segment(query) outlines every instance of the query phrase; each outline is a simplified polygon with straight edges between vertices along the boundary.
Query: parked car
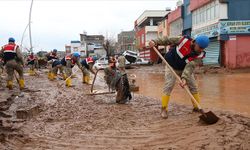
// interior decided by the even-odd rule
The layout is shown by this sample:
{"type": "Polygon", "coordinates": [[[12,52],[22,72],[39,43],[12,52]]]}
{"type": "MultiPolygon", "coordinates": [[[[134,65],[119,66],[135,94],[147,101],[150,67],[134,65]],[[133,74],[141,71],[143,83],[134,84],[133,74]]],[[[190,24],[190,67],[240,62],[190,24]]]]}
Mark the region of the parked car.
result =
{"type": "Polygon", "coordinates": [[[106,68],[107,66],[108,68],[108,58],[106,57],[101,57],[100,59],[96,60],[96,61],[93,67],[97,70],[106,68]]]}

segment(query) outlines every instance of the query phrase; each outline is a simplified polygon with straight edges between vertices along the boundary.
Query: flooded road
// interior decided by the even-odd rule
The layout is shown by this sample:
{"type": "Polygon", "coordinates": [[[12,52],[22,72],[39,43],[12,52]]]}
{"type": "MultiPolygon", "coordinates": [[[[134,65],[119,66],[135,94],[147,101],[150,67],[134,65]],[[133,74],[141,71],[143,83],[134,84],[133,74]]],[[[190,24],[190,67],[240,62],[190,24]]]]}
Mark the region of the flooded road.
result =
{"type": "MultiPolygon", "coordinates": [[[[177,86],[173,92],[169,116],[167,120],[161,118],[159,114],[161,104],[160,100],[163,83],[163,72],[155,66],[128,70],[130,72],[136,72],[137,76],[137,83],[140,84],[140,95],[136,94],[133,99],[127,104],[123,105],[115,103],[115,95],[89,95],[91,85],[81,84],[82,74],[79,72],[72,80],[73,87],[67,88],[64,86],[65,82],[60,79],[53,81],[48,80],[46,69],[39,72],[40,76],[29,76],[25,74],[25,78],[27,90],[23,91],[24,96],[12,95],[9,90],[0,86],[3,89],[0,94],[0,149],[20,149],[24,150],[39,149],[76,149],[101,150],[105,149],[118,150],[165,149],[187,149],[187,144],[189,149],[238,149],[247,150],[250,146],[250,118],[235,113],[222,111],[218,109],[211,110],[221,118],[216,124],[208,126],[199,121],[199,113],[193,113],[189,107],[191,104],[187,95],[184,94],[182,89],[177,86]],[[182,103],[186,105],[179,105],[172,102],[182,103]]],[[[203,99],[202,104],[206,107],[211,107],[214,103],[216,108],[230,109],[239,112],[247,112],[247,104],[246,94],[249,94],[247,84],[244,80],[249,81],[248,74],[231,75],[213,75],[199,76],[198,79],[203,99]],[[242,88],[237,90],[236,86],[242,88]]],[[[103,73],[98,78],[94,89],[101,90],[108,90],[103,79],[103,73]]],[[[12,92],[18,92],[18,86],[16,86],[12,92]]]]}
{"type": "MultiPolygon", "coordinates": [[[[248,116],[250,116],[250,107],[249,109],[250,103],[250,73],[235,73],[231,74],[207,74],[197,75],[196,77],[198,81],[199,88],[202,100],[201,105],[206,108],[206,107],[213,108],[217,108],[230,111],[238,112],[248,116]]],[[[136,81],[140,88],[139,94],[140,94],[154,98],[161,99],[163,84],[164,86],[164,72],[159,73],[159,71],[154,72],[149,70],[145,71],[147,72],[141,71],[132,71],[133,70],[129,71],[137,76],[136,81]]],[[[189,97],[183,89],[176,83],[176,85],[171,95],[171,102],[175,102],[180,104],[191,105],[191,101],[189,97]]],[[[144,70],[141,67],[140,70],[144,70]]]]}

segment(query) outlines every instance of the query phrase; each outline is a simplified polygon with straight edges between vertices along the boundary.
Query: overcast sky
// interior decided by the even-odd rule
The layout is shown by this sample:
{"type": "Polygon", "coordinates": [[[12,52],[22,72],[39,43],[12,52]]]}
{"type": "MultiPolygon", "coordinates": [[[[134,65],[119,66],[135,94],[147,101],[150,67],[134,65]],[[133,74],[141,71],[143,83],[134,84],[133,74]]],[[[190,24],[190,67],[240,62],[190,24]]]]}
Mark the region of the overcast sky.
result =
{"type": "MultiPolygon", "coordinates": [[[[89,34],[103,34],[105,37],[107,32],[109,37],[110,36],[116,37],[119,32],[133,29],[134,21],[142,14],[144,10],[163,10],[167,7],[175,8],[177,0],[34,0],[32,15],[32,32],[33,46],[35,51],[44,50],[50,50],[55,48],[59,50],[64,50],[65,44],[69,44],[71,40],[80,40],[79,34],[85,31],[89,34]]],[[[5,45],[9,37],[14,37],[19,45],[20,44],[23,32],[28,23],[29,8],[30,6],[31,0],[0,0],[0,45],[5,45]]],[[[27,29],[24,39],[24,45],[29,48],[29,40],[28,31],[27,29]]]]}

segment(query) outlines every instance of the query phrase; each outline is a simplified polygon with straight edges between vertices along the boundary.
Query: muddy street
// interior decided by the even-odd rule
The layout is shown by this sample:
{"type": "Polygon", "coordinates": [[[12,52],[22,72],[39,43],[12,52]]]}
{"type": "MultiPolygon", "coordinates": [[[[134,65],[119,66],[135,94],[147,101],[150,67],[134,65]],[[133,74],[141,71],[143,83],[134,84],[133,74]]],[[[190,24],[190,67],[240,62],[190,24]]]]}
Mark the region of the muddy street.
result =
{"type": "MultiPolygon", "coordinates": [[[[204,74],[196,74],[196,79],[197,77],[200,92],[202,99],[201,103],[203,107],[215,108],[225,110],[232,111],[236,113],[240,113],[247,116],[250,116],[250,111],[249,107],[250,103],[250,90],[249,86],[250,82],[250,73],[246,72],[242,72],[234,73],[226,72],[224,71],[220,73],[213,71],[215,72],[204,74]]],[[[154,69],[147,67],[140,68],[140,69],[135,71],[133,70],[129,70],[131,74],[135,74],[137,76],[136,80],[138,85],[142,87],[138,93],[139,94],[155,98],[160,100],[161,99],[163,84],[164,86],[164,68],[161,64],[160,66],[155,66],[154,69]]],[[[172,93],[171,97],[171,102],[181,104],[187,105],[191,105],[191,101],[189,97],[181,87],[177,83],[172,93]]]]}
{"type": "MultiPolygon", "coordinates": [[[[81,74],[79,73],[72,81],[75,86],[71,88],[59,87],[57,85],[65,82],[59,79],[52,82],[47,80],[46,72],[42,70],[39,77],[32,77],[25,74],[25,77],[29,90],[24,92],[24,97],[19,97],[16,88],[11,93],[7,89],[1,90],[1,109],[5,106],[8,97],[10,101],[8,109],[2,112],[12,117],[1,116],[3,127],[1,127],[1,149],[25,149],[29,150],[38,149],[248,149],[250,146],[250,119],[233,112],[221,110],[217,102],[215,107],[209,107],[212,105],[206,105],[206,110],[212,110],[221,118],[219,122],[213,125],[208,126],[199,121],[199,113],[193,113],[191,105],[181,104],[176,100],[172,101],[170,108],[169,117],[167,120],[161,119],[160,114],[161,103],[155,92],[151,92],[156,95],[148,95],[144,93],[150,93],[143,90],[144,88],[140,87],[140,92],[145,92],[141,95],[137,94],[127,105],[122,105],[116,104],[114,95],[104,95],[92,96],[88,95],[91,86],[81,84],[81,74]]],[[[103,83],[99,78],[96,88],[103,88],[103,83]]],[[[204,94],[204,99],[202,103],[210,103],[205,100],[207,100],[211,94],[204,94]]],[[[227,91],[223,93],[227,96],[227,91]]],[[[160,86],[156,87],[159,91],[160,86]]],[[[140,85],[141,81],[137,80],[140,85]]],[[[178,99],[182,99],[179,95],[178,99]]],[[[151,90],[146,88],[144,90],[151,90]]]]}

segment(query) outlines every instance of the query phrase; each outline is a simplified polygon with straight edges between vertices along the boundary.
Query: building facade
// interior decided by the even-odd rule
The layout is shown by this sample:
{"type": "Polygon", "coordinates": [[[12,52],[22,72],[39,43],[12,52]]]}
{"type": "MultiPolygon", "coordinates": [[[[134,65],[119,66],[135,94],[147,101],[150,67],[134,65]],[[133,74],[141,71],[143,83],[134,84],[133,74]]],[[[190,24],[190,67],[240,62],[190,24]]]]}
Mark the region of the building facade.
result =
{"type": "Polygon", "coordinates": [[[158,22],[160,22],[164,16],[166,16],[169,12],[170,11],[162,10],[145,10],[140,17],[135,21],[134,26],[136,41],[136,47],[139,51],[140,53],[140,57],[149,60],[153,62],[156,62],[158,59],[157,54],[152,50],[150,50],[149,46],[149,42],[150,40],[154,40],[158,38],[158,22]]]}
{"type": "Polygon", "coordinates": [[[181,6],[178,6],[177,9],[176,9],[168,14],[168,19],[169,33],[169,37],[173,37],[180,36],[182,35],[183,25],[183,21],[181,15],[181,6]]]}
{"type": "Polygon", "coordinates": [[[250,47],[247,43],[250,39],[250,10],[249,8],[250,4],[250,0],[198,0],[190,0],[190,10],[192,14],[192,30],[191,34],[193,38],[194,37],[200,35],[205,35],[209,36],[210,40],[210,44],[206,51],[207,52],[206,57],[203,62],[206,64],[215,64],[229,68],[233,69],[238,68],[250,67],[250,47]]]}
{"type": "Polygon", "coordinates": [[[162,18],[162,19],[158,24],[158,38],[162,38],[167,37],[169,36],[169,32],[168,21],[168,13],[167,15],[162,18]]]}
{"type": "Polygon", "coordinates": [[[120,53],[125,51],[127,50],[136,51],[135,42],[135,31],[131,30],[133,31],[123,31],[119,34],[118,35],[118,52],[120,52],[120,53]]]}
{"type": "Polygon", "coordinates": [[[104,41],[104,36],[102,35],[87,35],[87,33],[82,33],[84,34],[80,34],[80,40],[81,45],[86,53],[85,55],[88,56],[95,56],[100,57],[107,54],[106,53],[106,52],[103,47],[104,41]]]}
{"type": "Polygon", "coordinates": [[[182,7],[181,14],[183,21],[183,35],[186,35],[191,36],[192,26],[192,14],[190,8],[190,0],[184,0],[184,2],[182,6],[180,7],[182,7]]]}

